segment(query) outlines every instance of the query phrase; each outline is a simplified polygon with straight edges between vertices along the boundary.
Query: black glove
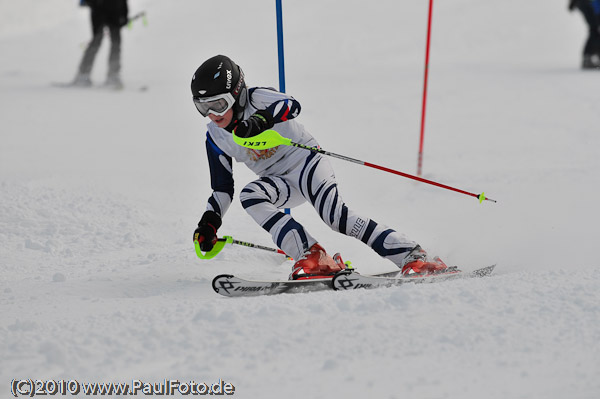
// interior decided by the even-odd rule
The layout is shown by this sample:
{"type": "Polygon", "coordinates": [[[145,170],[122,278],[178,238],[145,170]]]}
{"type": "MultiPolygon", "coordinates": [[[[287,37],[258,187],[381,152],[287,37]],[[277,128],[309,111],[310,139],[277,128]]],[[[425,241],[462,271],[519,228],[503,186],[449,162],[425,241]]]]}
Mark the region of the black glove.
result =
{"type": "Polygon", "coordinates": [[[123,15],[119,17],[119,26],[122,27],[126,27],[124,26],[128,25],[129,21],[128,17],[125,15],[123,15]]]}
{"type": "Polygon", "coordinates": [[[239,122],[239,123],[235,130],[235,135],[242,138],[248,138],[253,137],[274,126],[274,121],[273,117],[269,111],[265,110],[258,110],[246,120],[239,122]]]}
{"type": "Polygon", "coordinates": [[[217,241],[217,231],[222,223],[221,217],[213,211],[206,211],[203,215],[194,233],[193,240],[199,242],[201,250],[206,252],[212,250],[217,241]]]}

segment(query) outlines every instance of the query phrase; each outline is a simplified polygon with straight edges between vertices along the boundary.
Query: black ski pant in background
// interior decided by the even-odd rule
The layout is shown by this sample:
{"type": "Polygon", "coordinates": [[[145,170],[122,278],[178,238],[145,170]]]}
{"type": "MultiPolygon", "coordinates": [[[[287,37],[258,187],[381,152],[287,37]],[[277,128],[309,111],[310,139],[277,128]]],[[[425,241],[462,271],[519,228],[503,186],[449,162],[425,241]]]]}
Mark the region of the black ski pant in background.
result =
{"type": "Polygon", "coordinates": [[[108,77],[118,77],[121,67],[121,37],[120,33],[121,29],[120,25],[114,21],[114,17],[102,9],[91,8],[91,18],[93,37],[86,49],[79,67],[79,74],[90,75],[95,58],[103,39],[105,27],[109,28],[111,43],[109,62],[108,77]]]}
{"type": "Polygon", "coordinates": [[[583,53],[584,56],[590,56],[596,54],[600,55],[600,16],[595,14],[594,10],[590,2],[586,1],[580,1],[577,5],[578,9],[582,12],[589,28],[589,33],[588,38],[584,46],[583,53]]]}

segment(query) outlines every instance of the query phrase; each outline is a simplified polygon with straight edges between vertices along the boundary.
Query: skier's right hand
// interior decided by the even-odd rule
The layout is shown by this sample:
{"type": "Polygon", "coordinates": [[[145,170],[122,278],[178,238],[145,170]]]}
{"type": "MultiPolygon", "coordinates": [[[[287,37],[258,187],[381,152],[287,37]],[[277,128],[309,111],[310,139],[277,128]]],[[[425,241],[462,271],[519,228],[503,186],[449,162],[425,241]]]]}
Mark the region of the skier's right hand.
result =
{"type": "Polygon", "coordinates": [[[217,231],[222,223],[221,217],[213,211],[206,211],[198,224],[198,228],[194,232],[193,240],[199,242],[201,250],[207,252],[212,250],[217,241],[217,231]]]}
{"type": "Polygon", "coordinates": [[[235,129],[236,136],[244,138],[249,138],[253,137],[274,126],[274,120],[272,115],[269,111],[265,110],[258,110],[246,120],[241,121],[235,129]]]}

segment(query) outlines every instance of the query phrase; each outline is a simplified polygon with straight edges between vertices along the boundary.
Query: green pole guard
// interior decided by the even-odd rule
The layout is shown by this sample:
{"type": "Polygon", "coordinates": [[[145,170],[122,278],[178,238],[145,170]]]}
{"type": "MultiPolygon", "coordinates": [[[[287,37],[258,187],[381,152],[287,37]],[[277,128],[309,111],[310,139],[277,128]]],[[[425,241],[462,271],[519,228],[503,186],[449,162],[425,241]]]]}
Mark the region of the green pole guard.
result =
{"type": "Polygon", "coordinates": [[[222,238],[218,239],[217,243],[212,247],[214,248],[205,253],[202,253],[199,242],[196,239],[194,242],[195,249],[197,256],[201,259],[211,259],[215,257],[224,247],[228,243],[233,243],[233,238],[230,236],[225,236],[222,238]]]}
{"type": "Polygon", "coordinates": [[[484,192],[482,192],[479,196],[478,198],[479,200],[480,205],[486,198],[484,194],[484,192]]]}
{"type": "Polygon", "coordinates": [[[264,131],[258,135],[248,138],[243,138],[236,136],[235,131],[233,133],[233,139],[235,143],[241,146],[248,148],[260,150],[269,149],[281,145],[285,145],[290,146],[292,142],[291,139],[283,137],[277,132],[269,129],[264,131]]]}

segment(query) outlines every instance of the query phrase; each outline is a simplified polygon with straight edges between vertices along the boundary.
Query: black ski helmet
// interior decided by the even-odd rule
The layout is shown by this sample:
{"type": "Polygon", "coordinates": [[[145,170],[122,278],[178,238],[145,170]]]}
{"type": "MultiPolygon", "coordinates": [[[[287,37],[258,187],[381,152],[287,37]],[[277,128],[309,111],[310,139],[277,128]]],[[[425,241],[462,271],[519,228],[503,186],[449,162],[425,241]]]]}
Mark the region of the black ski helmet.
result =
{"type": "Polygon", "coordinates": [[[192,78],[191,85],[192,94],[194,98],[209,98],[221,94],[230,93],[235,101],[233,106],[234,116],[232,123],[243,117],[243,111],[247,101],[247,90],[242,69],[228,57],[223,55],[217,55],[205,61],[195,72],[192,78]]]}

